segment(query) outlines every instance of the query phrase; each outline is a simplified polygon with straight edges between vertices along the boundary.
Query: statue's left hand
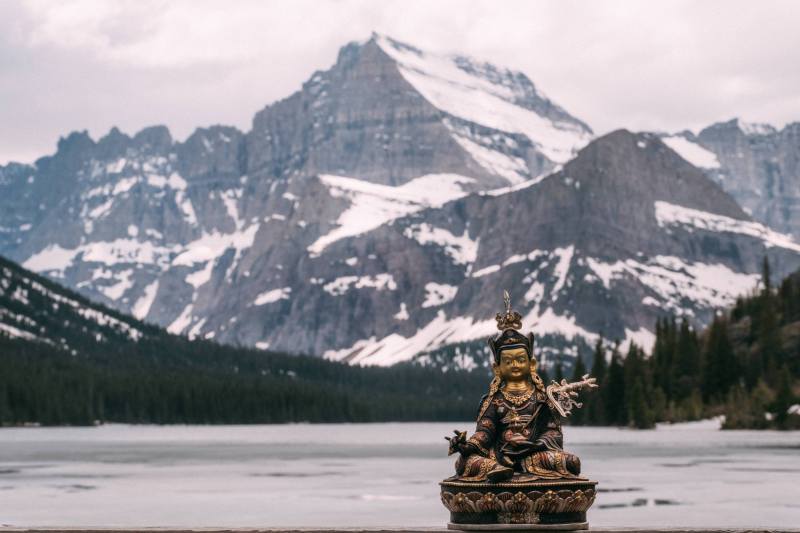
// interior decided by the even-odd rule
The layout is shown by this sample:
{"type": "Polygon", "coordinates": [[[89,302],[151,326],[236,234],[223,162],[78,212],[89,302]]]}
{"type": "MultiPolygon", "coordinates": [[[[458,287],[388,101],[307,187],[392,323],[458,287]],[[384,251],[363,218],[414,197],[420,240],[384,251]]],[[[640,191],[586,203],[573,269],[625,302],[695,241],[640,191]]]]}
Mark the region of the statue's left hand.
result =
{"type": "Polygon", "coordinates": [[[463,447],[466,443],[466,432],[454,430],[455,437],[443,437],[449,441],[448,455],[451,455],[455,453],[460,453],[463,451],[463,447]]]}

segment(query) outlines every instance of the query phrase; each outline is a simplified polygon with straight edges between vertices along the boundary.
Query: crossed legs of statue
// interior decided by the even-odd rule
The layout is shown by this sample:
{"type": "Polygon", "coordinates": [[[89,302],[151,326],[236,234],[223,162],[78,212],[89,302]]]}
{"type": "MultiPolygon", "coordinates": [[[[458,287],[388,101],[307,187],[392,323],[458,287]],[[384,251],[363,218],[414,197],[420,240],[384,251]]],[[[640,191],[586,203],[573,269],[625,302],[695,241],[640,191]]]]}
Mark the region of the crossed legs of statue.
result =
{"type": "MultiPolygon", "coordinates": [[[[558,450],[549,450],[536,452],[524,458],[517,466],[520,473],[532,475],[540,479],[557,479],[578,477],[580,473],[580,459],[574,454],[558,450]]],[[[474,454],[467,456],[459,456],[456,462],[456,472],[460,481],[478,481],[498,482],[510,480],[515,472],[515,468],[500,464],[493,456],[487,457],[474,454]]]]}

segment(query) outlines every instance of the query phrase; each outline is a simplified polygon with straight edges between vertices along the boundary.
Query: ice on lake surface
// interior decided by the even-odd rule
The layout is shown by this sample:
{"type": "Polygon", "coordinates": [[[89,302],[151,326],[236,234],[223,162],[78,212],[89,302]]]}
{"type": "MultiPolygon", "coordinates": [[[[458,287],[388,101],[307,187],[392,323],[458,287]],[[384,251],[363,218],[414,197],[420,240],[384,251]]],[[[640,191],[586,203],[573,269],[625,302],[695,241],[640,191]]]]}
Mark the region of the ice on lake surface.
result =
{"type": "MultiPolygon", "coordinates": [[[[392,424],[218,426],[139,426],[111,425],[92,428],[0,428],[0,524],[22,526],[337,526],[442,526],[449,517],[439,499],[437,482],[452,474],[454,458],[447,458],[444,437],[455,428],[471,429],[472,423],[400,423],[392,424]]],[[[788,527],[800,524],[800,504],[796,484],[800,470],[800,432],[719,431],[715,421],[660,427],[653,431],[565,427],[566,449],[580,454],[585,474],[600,483],[600,493],[588,517],[594,526],[788,527]]]]}

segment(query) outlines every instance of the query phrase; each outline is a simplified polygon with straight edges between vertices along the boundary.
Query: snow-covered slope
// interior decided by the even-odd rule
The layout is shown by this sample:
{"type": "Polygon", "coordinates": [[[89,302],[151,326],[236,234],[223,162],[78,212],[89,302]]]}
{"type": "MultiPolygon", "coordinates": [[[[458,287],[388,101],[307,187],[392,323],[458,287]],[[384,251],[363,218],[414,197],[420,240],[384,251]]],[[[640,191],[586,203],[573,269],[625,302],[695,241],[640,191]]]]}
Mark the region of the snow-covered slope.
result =
{"type": "Polygon", "coordinates": [[[404,78],[432,104],[449,115],[451,130],[459,142],[480,163],[491,171],[502,170],[503,175],[513,182],[524,179],[526,173],[524,161],[495,149],[499,143],[514,144],[514,138],[508,134],[524,135],[546,158],[555,163],[565,163],[592,138],[592,132],[585,124],[571,116],[540,93],[523,73],[502,68],[461,55],[445,55],[424,51],[381,35],[376,35],[372,38],[397,64],[404,78]],[[480,125],[494,131],[488,136],[463,127],[463,122],[480,125]]]}
{"type": "Polygon", "coordinates": [[[53,345],[73,353],[84,343],[100,344],[111,339],[120,339],[126,341],[136,341],[152,332],[151,328],[115,311],[90,302],[81,296],[0,257],[0,334],[8,337],[41,342],[53,345]]]}
{"type": "Polygon", "coordinates": [[[474,179],[456,175],[442,175],[434,174],[416,178],[400,186],[396,187],[374,184],[350,177],[324,175],[320,176],[321,181],[328,187],[332,196],[346,198],[349,204],[336,221],[336,227],[326,234],[320,237],[307,248],[313,254],[318,254],[331,243],[343,238],[367,232],[400,217],[428,207],[438,207],[449,201],[462,197],[466,194],[461,185],[474,182],[474,179]]]}

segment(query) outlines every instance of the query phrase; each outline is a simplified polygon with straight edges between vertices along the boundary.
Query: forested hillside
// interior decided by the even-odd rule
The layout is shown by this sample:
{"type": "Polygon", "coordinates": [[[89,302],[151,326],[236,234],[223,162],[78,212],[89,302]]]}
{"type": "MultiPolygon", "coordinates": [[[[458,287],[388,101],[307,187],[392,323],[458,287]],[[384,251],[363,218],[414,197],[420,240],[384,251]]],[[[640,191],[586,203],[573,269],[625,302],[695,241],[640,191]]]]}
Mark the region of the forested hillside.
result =
{"type": "Polygon", "coordinates": [[[305,356],[294,356],[225,347],[207,341],[192,341],[168,335],[132,343],[98,345],[97,349],[72,355],[45,343],[12,339],[0,334],[0,419],[5,426],[33,422],[49,425],[107,422],[144,423],[241,423],[463,420],[473,417],[476,403],[486,383],[486,376],[461,372],[443,372],[409,365],[400,365],[390,368],[361,368],[305,356]]]}
{"type": "Polygon", "coordinates": [[[210,341],[189,340],[106,308],[0,257],[0,424],[91,424],[102,422],[153,423],[237,423],[383,421],[420,420],[462,420],[471,418],[488,378],[483,373],[448,372],[406,364],[387,368],[363,368],[306,356],[293,356],[258,350],[223,346],[210,341]]]}

